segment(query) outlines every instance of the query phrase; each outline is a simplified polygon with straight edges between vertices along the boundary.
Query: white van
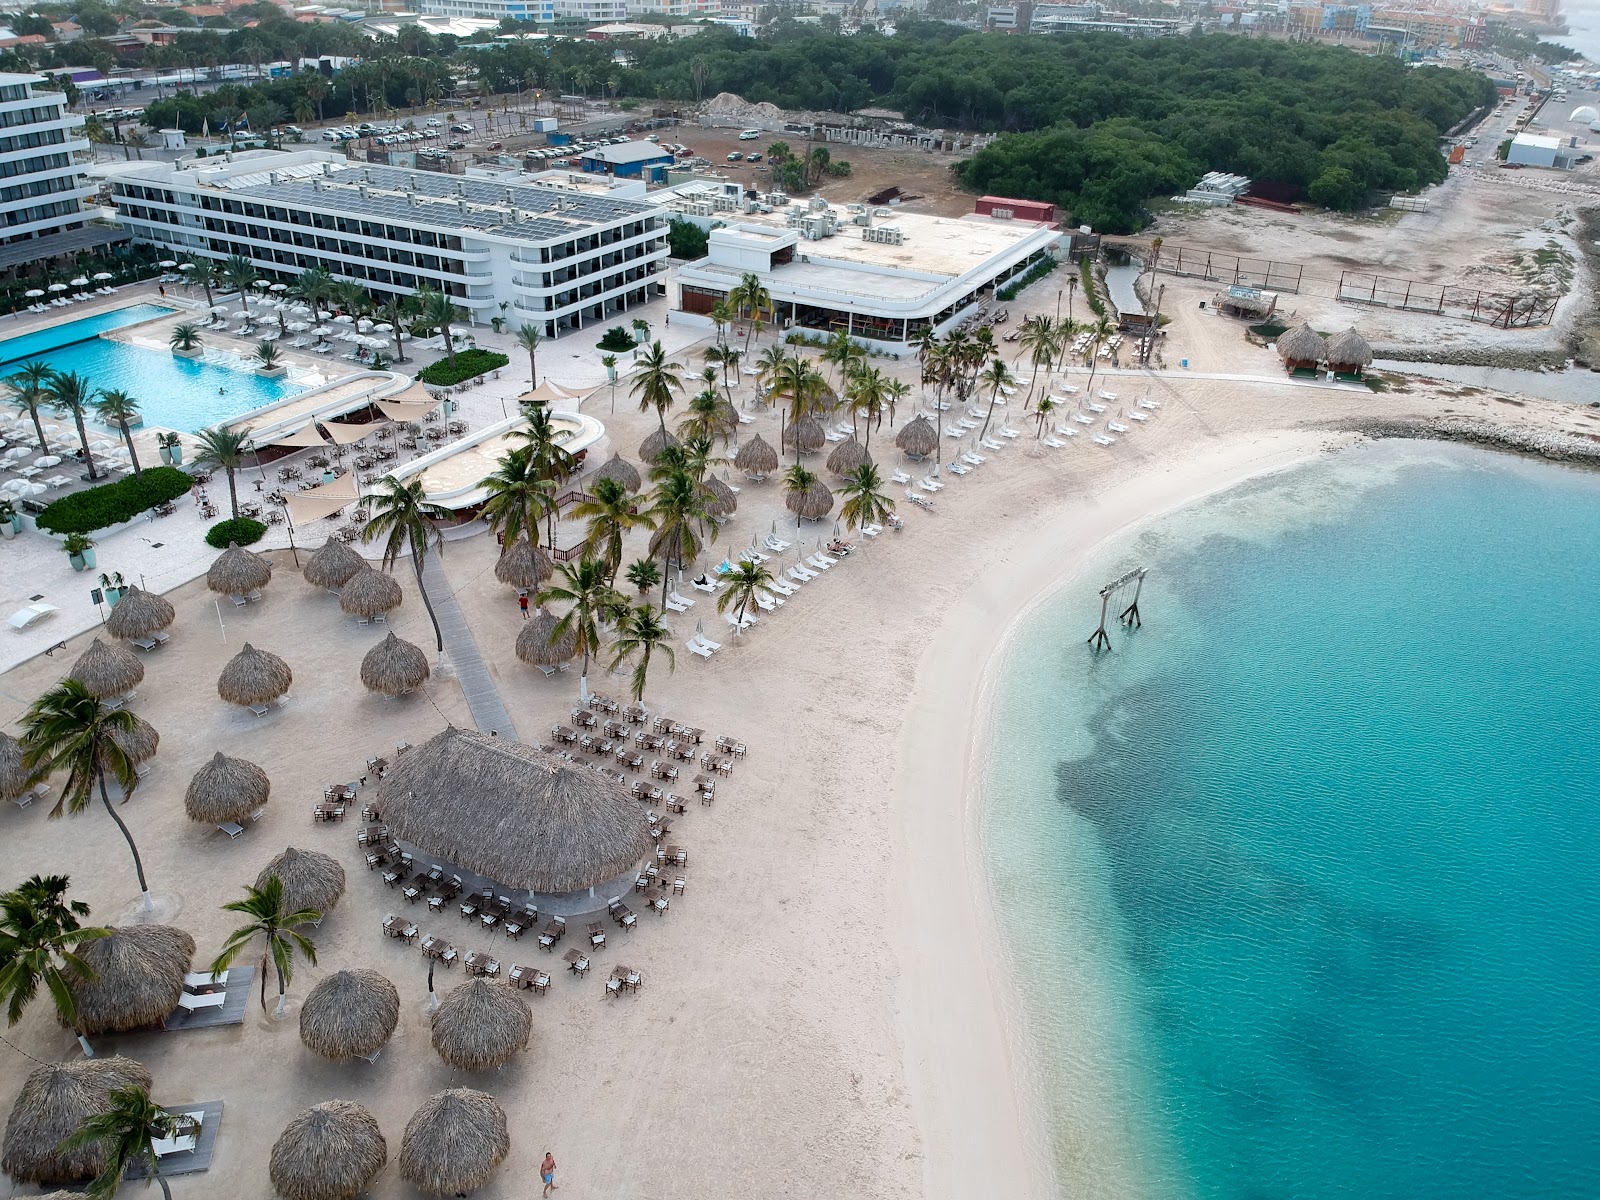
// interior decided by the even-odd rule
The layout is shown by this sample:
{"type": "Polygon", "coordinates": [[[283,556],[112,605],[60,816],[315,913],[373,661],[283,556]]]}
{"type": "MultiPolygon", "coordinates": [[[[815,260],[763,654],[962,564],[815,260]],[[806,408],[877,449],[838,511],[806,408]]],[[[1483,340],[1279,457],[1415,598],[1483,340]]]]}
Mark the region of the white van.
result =
{"type": "Polygon", "coordinates": [[[758,140],[761,136],[761,131],[754,129],[748,129],[741,132],[738,136],[740,140],[758,140]]]}

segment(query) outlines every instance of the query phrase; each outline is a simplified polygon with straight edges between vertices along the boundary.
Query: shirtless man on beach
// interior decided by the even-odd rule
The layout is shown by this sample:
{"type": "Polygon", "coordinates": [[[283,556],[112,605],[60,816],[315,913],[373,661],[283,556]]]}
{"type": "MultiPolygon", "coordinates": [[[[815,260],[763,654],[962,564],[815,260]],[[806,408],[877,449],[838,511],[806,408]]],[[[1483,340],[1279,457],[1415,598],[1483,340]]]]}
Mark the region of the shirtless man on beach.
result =
{"type": "Polygon", "coordinates": [[[548,1150],[540,1167],[540,1174],[544,1186],[543,1197],[548,1198],[552,1190],[558,1190],[558,1186],[554,1182],[554,1174],[557,1166],[552,1154],[548,1150]]]}

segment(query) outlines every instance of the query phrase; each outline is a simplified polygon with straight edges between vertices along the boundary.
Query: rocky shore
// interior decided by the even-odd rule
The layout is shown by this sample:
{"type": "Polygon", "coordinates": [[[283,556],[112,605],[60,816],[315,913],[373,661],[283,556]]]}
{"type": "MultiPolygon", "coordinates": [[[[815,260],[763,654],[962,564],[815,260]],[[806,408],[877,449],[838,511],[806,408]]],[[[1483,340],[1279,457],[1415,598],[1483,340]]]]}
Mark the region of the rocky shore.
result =
{"type": "Polygon", "coordinates": [[[1475,444],[1483,447],[1582,465],[1600,467],[1600,442],[1557,432],[1514,429],[1488,421],[1465,418],[1386,418],[1338,423],[1338,428],[1355,432],[1371,438],[1405,438],[1448,441],[1475,444]]]}

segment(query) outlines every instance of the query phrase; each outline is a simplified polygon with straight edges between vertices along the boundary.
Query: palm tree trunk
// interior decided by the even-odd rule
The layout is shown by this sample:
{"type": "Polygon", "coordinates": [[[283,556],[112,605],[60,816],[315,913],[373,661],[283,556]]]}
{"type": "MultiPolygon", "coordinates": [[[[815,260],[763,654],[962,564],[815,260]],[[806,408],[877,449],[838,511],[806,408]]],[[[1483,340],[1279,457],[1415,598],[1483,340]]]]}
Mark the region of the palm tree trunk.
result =
{"type": "Polygon", "coordinates": [[[207,298],[207,302],[208,308],[214,306],[214,304],[211,287],[209,280],[203,280],[203,285],[207,298]]]}
{"type": "Polygon", "coordinates": [[[85,424],[81,410],[74,413],[76,429],[79,435],[84,457],[84,461],[88,470],[88,480],[93,483],[98,478],[92,453],[89,446],[85,424]]]}
{"type": "Polygon", "coordinates": [[[395,335],[396,356],[394,362],[403,363],[409,361],[404,354],[403,346],[402,323],[397,315],[391,322],[395,335]]]}
{"type": "Polygon", "coordinates": [[[49,450],[38,409],[37,401],[28,407],[40,442],[41,454],[48,454],[49,450]]]}
{"type": "Polygon", "coordinates": [[[414,570],[420,596],[431,621],[436,634],[437,650],[438,655],[442,658],[444,650],[442,631],[435,612],[423,582],[423,569],[422,556],[414,551],[412,556],[414,570]]]}
{"type": "Polygon", "coordinates": [[[456,358],[453,346],[453,336],[450,322],[441,322],[441,332],[443,335],[448,359],[453,366],[456,358]]]}
{"type": "Polygon", "coordinates": [[[151,1169],[153,1177],[160,1186],[164,1200],[172,1200],[170,1189],[166,1179],[160,1174],[158,1169],[153,1164],[151,1169]]]}
{"type": "Polygon", "coordinates": [[[537,376],[537,360],[536,356],[537,352],[536,349],[529,349],[530,357],[531,385],[536,389],[538,385],[537,376]]]}
{"type": "Polygon", "coordinates": [[[258,974],[260,982],[260,995],[259,1000],[262,1011],[266,1012],[265,992],[267,977],[267,969],[270,958],[270,942],[269,949],[264,949],[262,959],[258,974]]]}
{"type": "Polygon", "coordinates": [[[284,975],[281,965],[276,965],[276,972],[278,983],[278,1003],[274,1014],[276,1019],[282,1019],[286,1014],[286,993],[287,981],[284,975]]]}
{"type": "Polygon", "coordinates": [[[126,422],[121,422],[121,430],[125,443],[128,448],[133,469],[136,478],[142,476],[142,470],[138,460],[131,432],[126,422]]]}
{"type": "Polygon", "coordinates": [[[980,432],[980,443],[986,435],[986,432],[991,419],[993,410],[998,393],[998,388],[991,394],[991,400],[982,430],[980,432]]]}
{"type": "Polygon", "coordinates": [[[229,485],[232,519],[237,521],[239,517],[235,473],[234,467],[225,467],[229,485]]]}
{"type": "Polygon", "coordinates": [[[132,854],[143,901],[143,908],[146,913],[154,911],[154,907],[143,869],[142,862],[138,849],[127,826],[110,802],[103,768],[97,768],[96,772],[102,803],[122,834],[132,854]]]}

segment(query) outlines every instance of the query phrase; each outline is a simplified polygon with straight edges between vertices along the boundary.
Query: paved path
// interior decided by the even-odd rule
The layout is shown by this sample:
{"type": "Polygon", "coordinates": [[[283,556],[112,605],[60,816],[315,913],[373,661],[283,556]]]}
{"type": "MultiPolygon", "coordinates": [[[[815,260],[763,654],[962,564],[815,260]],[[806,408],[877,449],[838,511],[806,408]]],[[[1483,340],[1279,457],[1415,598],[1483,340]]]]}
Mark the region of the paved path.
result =
{"type": "Polygon", "coordinates": [[[478,731],[516,739],[517,732],[440,564],[438,554],[433,554],[425,560],[423,577],[443,634],[447,652],[456,677],[461,685],[478,731]]]}

